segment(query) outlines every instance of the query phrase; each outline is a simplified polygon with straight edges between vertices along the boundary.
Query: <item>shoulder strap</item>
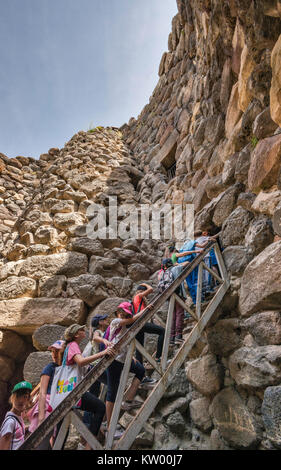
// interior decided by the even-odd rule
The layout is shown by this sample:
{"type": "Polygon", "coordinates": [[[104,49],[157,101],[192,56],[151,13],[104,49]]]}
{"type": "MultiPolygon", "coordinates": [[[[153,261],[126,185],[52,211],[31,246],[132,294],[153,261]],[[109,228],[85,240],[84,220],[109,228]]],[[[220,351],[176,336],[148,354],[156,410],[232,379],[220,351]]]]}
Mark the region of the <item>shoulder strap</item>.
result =
{"type": "Polygon", "coordinates": [[[65,366],[66,365],[67,357],[69,346],[67,346],[64,352],[62,363],[62,366],[65,366]]]}
{"type": "MultiPolygon", "coordinates": [[[[5,418],[1,426],[1,432],[4,425],[8,420],[9,419],[13,419],[15,424],[16,424],[16,421],[20,426],[21,428],[24,436],[25,432],[25,430],[23,426],[21,421],[13,414],[11,414],[9,413],[5,418]]],[[[12,434],[11,449],[12,451],[14,441],[14,437],[16,430],[16,426],[14,426],[13,432],[12,434]]]]}

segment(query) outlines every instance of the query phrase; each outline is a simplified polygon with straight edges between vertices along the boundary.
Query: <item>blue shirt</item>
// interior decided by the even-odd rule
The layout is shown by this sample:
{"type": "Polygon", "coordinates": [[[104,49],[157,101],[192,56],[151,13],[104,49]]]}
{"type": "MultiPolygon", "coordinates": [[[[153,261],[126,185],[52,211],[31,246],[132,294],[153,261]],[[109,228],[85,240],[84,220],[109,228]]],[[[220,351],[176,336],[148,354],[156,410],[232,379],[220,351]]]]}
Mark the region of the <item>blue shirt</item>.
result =
{"type": "Polygon", "coordinates": [[[50,363],[46,366],[45,367],[42,372],[41,375],[46,375],[50,377],[50,378],[47,389],[47,394],[50,394],[54,375],[56,367],[59,365],[53,362],[51,363],[50,363]]]}

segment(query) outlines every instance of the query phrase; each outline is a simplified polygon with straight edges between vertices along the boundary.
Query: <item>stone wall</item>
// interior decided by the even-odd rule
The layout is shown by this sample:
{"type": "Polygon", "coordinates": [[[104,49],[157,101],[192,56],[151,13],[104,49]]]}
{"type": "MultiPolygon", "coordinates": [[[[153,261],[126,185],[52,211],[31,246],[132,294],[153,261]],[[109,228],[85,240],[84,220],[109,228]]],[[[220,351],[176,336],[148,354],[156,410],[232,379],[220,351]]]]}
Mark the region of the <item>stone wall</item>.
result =
{"type": "MultiPolygon", "coordinates": [[[[121,299],[130,298],[138,282],[148,280],[153,284],[163,251],[162,244],[145,240],[92,240],[87,237],[86,226],[91,219],[87,209],[95,201],[107,207],[109,195],[116,195],[119,203],[193,203],[195,208],[195,228],[218,231],[231,281],[231,287],[198,345],[193,351],[135,443],[135,447],[161,449],[267,449],[280,447],[279,430],[279,406],[281,370],[281,281],[281,241],[274,239],[281,207],[281,109],[280,88],[281,5],[279,0],[254,1],[234,0],[177,0],[179,12],[172,21],[172,30],[159,69],[159,81],[149,101],[137,119],[132,118],[120,129],[110,128],[78,133],[61,149],[52,149],[37,161],[20,157],[11,160],[0,154],[1,231],[0,304],[0,402],[4,403],[12,386],[22,375],[36,384],[42,368],[49,360],[48,346],[74,321],[83,324],[98,312],[112,313],[121,299]],[[176,163],[176,177],[169,179],[169,168],[176,163]]],[[[131,418],[125,415],[121,418],[128,423],[131,418]]]]}

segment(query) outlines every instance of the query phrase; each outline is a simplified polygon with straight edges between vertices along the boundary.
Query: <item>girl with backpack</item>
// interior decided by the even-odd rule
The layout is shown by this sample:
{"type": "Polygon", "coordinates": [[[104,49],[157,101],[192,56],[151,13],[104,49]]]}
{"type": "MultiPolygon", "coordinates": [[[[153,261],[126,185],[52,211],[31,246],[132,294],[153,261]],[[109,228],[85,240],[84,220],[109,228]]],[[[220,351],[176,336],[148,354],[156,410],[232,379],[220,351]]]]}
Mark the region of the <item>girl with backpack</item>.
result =
{"type": "Polygon", "coordinates": [[[0,450],[16,450],[23,444],[25,437],[25,425],[22,416],[26,409],[28,405],[30,399],[30,395],[32,390],[32,385],[28,382],[24,381],[19,383],[15,385],[12,391],[10,399],[10,403],[12,404],[12,409],[6,414],[0,430],[0,450]]]}
{"type": "MultiPolygon", "coordinates": [[[[34,432],[37,428],[49,415],[52,411],[52,408],[49,403],[52,384],[56,368],[61,365],[61,352],[64,345],[64,340],[58,340],[50,346],[48,348],[52,355],[52,362],[45,366],[40,376],[39,393],[32,408],[26,413],[30,423],[29,428],[29,432],[34,432]]],[[[50,450],[51,448],[50,438],[52,437],[53,432],[52,430],[49,434],[41,443],[37,448],[37,450],[50,450]]]]}
{"type": "MultiPolygon", "coordinates": [[[[67,366],[72,366],[76,365],[79,373],[80,374],[82,367],[90,364],[94,361],[106,355],[113,357],[115,356],[115,352],[112,347],[85,358],[83,357],[79,346],[86,335],[85,330],[85,326],[74,324],[67,328],[64,333],[65,342],[63,359],[62,363],[62,367],[67,366]]],[[[104,403],[88,391],[84,393],[79,401],[78,406],[81,410],[91,412],[90,426],[89,428],[93,435],[97,437],[105,412],[105,407],[104,403]]],[[[85,450],[91,450],[90,444],[86,444],[85,450]]],[[[58,426],[58,431],[62,423],[61,421],[58,426]]],[[[54,388],[52,387],[52,393],[54,388]]]]}
{"type": "MultiPolygon", "coordinates": [[[[107,422],[109,426],[115,401],[118,390],[121,375],[127,354],[128,346],[117,355],[115,359],[110,365],[107,370],[107,385],[108,387],[106,399],[106,408],[107,422]]],[[[118,307],[116,313],[116,318],[110,323],[109,337],[109,341],[116,344],[127,331],[127,327],[133,324],[142,315],[142,311],[133,316],[131,303],[127,302],[122,302],[118,307]]],[[[128,410],[138,408],[142,406],[141,402],[134,400],[138,388],[145,374],[145,370],[143,366],[140,362],[133,358],[130,370],[135,376],[127,393],[125,399],[122,403],[122,409],[128,410]]]]}

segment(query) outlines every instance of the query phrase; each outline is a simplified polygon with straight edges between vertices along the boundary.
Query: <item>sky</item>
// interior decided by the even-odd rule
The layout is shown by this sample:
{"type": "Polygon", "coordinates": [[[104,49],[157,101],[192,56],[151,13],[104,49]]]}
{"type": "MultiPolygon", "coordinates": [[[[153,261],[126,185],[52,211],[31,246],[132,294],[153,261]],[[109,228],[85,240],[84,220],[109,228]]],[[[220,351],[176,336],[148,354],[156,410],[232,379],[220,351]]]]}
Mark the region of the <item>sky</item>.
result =
{"type": "Polygon", "coordinates": [[[76,132],[98,126],[121,126],[133,116],[137,117],[149,99],[158,81],[158,70],[162,54],[166,51],[173,16],[177,13],[176,0],[0,0],[0,151],[11,158],[20,155],[37,158],[52,147],[62,147],[76,132]]]}

